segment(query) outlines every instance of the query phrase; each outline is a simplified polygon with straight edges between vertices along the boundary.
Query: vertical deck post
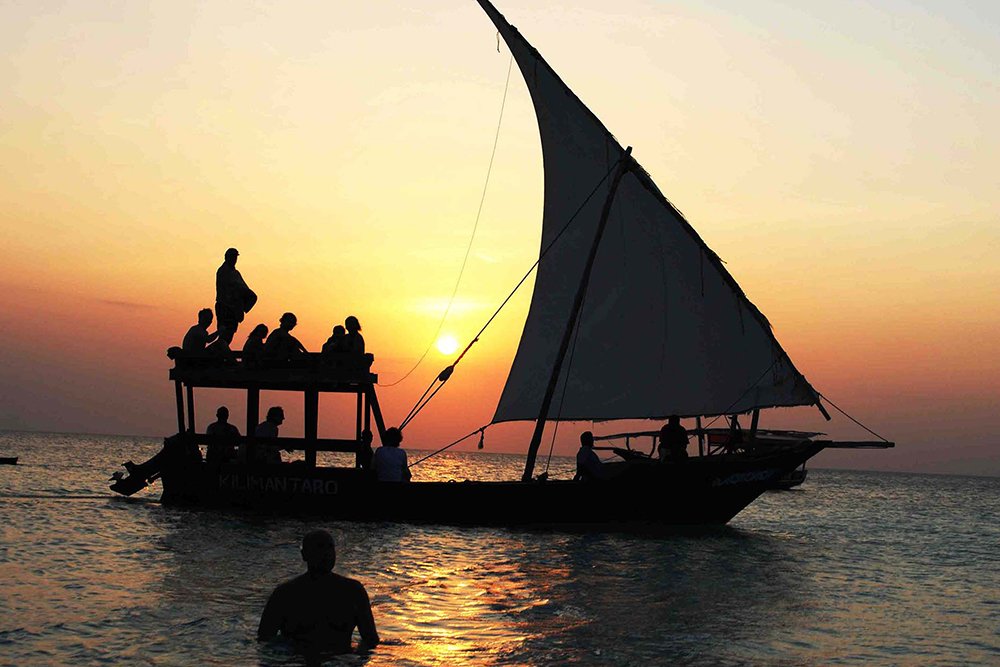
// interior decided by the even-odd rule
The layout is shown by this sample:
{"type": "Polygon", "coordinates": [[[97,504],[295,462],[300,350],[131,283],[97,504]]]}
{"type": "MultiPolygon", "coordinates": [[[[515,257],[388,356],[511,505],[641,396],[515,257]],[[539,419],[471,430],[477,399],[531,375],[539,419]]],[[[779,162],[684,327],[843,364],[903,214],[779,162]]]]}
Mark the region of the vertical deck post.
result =
{"type": "Polygon", "coordinates": [[[386,428],[383,419],[373,385],[368,384],[365,389],[365,392],[369,406],[370,406],[377,430],[379,435],[380,443],[384,441],[384,436],[386,428]]]}
{"type": "Polygon", "coordinates": [[[362,436],[363,412],[363,404],[364,390],[359,388],[357,395],[356,424],[356,437],[359,447],[362,436]]]}
{"type": "Polygon", "coordinates": [[[750,443],[756,440],[760,412],[760,408],[753,408],[752,418],[749,439],[750,443]]]}
{"type": "Polygon", "coordinates": [[[260,394],[259,389],[248,389],[247,400],[246,425],[246,436],[252,437],[259,422],[259,400],[260,394]]]}
{"type": "Polygon", "coordinates": [[[188,429],[191,434],[195,433],[195,420],[194,397],[193,387],[189,384],[186,387],[187,395],[188,429]]]}
{"type": "Polygon", "coordinates": [[[620,159],[620,163],[611,182],[592,243],[570,313],[556,357],[529,446],[522,481],[527,482],[532,480],[534,467],[551,403],[560,375],[563,362],[569,347],[583,303],[592,270],[611,209],[616,191],[624,175],[631,169],[631,147],[628,147],[620,159]]]}
{"type": "Polygon", "coordinates": [[[175,388],[178,424],[178,434],[185,432],[184,402],[182,384],[182,383],[179,379],[175,381],[175,388]]]}
{"type": "Polygon", "coordinates": [[[702,419],[699,415],[696,419],[696,426],[698,433],[698,437],[699,457],[705,456],[705,435],[703,431],[702,424],[702,419]]]}
{"type": "Polygon", "coordinates": [[[316,467],[317,459],[316,440],[318,436],[318,414],[319,392],[315,389],[308,389],[305,391],[304,410],[304,437],[306,441],[305,446],[305,459],[307,467],[316,467]]]}

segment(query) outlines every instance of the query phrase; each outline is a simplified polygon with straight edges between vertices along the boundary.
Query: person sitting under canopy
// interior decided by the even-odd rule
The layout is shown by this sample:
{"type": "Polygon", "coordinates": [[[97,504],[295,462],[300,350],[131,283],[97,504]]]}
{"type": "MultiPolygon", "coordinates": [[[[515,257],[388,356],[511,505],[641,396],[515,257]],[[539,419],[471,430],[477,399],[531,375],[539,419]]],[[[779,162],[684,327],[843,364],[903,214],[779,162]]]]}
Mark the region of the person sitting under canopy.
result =
{"type": "Polygon", "coordinates": [[[576,457],[577,465],[577,470],[574,481],[595,481],[604,477],[603,463],[593,448],[594,444],[593,432],[589,431],[584,431],[580,437],[581,445],[576,457]]]}

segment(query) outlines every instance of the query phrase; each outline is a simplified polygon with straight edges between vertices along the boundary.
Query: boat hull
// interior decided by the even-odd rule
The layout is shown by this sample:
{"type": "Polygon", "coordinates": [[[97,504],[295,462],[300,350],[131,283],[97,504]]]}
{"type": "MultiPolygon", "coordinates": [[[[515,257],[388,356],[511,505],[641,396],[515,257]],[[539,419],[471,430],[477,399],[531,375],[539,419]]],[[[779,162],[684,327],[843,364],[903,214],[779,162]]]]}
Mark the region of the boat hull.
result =
{"type": "Polygon", "coordinates": [[[368,471],[336,468],[313,468],[295,463],[269,466],[210,465],[191,461],[163,467],[163,504],[213,507],[226,506],[320,515],[329,519],[363,521],[395,521],[468,525],[545,526],[632,526],[725,524],[779,479],[819,451],[819,447],[807,445],[764,457],[718,456],[691,459],[680,465],[633,461],[606,465],[609,479],[596,482],[549,481],[543,482],[420,482],[398,483],[376,482],[368,471]]]}

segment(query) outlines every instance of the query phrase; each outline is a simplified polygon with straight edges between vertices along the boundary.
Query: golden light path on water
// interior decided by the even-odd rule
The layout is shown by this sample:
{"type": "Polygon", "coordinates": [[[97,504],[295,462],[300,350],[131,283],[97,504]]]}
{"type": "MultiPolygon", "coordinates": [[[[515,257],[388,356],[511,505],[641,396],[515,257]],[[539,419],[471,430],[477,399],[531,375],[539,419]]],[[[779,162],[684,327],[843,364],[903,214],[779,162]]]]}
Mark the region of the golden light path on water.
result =
{"type": "MultiPolygon", "coordinates": [[[[324,527],[336,537],[339,573],[361,580],[368,589],[382,643],[366,662],[349,655],[326,664],[417,665],[631,664],[738,665],[889,664],[918,667],[999,663],[996,554],[1000,549],[1000,479],[812,470],[800,491],[765,495],[724,527],[653,536],[329,521],[321,517],[172,508],[157,504],[158,486],[129,500],[112,497],[104,484],[123,459],[148,457],[160,444],[153,439],[0,432],[0,451],[18,451],[21,463],[0,469],[0,656],[17,665],[217,664],[280,667],[304,664],[285,644],[258,644],[255,634],[264,600],[277,584],[303,571],[298,543],[307,530],[324,527]]],[[[414,469],[416,479],[510,478],[518,475],[522,458],[488,453],[446,453],[414,469]]],[[[572,459],[553,459],[552,474],[563,478],[572,468],[572,459]]]]}

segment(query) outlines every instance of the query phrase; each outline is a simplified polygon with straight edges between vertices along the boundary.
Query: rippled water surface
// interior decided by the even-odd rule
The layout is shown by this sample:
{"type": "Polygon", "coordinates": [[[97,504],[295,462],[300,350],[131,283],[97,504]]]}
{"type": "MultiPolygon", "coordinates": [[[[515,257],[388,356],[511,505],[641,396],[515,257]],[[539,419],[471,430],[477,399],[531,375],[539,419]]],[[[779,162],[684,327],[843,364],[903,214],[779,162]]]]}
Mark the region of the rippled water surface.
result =
{"type": "MultiPolygon", "coordinates": [[[[334,664],[445,665],[585,664],[590,665],[1000,665],[1000,479],[812,470],[800,490],[768,493],[724,527],[660,536],[590,535],[386,524],[351,524],[242,513],[161,508],[156,487],[134,499],[114,498],[103,481],[126,458],[141,459],[159,449],[155,439],[0,432],[0,455],[20,455],[20,466],[0,466],[0,664],[294,665],[301,660],[278,645],[260,645],[253,639],[263,602],[274,585],[302,571],[297,545],[303,533],[318,526],[329,529],[338,541],[338,572],[361,580],[369,590],[383,643],[367,660],[354,655],[333,659],[334,664]]],[[[517,457],[479,453],[443,455],[420,467],[417,478],[517,478],[522,461],[517,457]]],[[[552,468],[564,476],[571,462],[559,459],[552,468]]]]}

